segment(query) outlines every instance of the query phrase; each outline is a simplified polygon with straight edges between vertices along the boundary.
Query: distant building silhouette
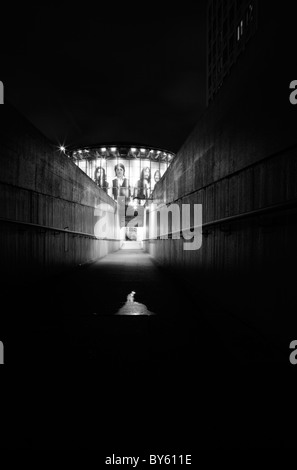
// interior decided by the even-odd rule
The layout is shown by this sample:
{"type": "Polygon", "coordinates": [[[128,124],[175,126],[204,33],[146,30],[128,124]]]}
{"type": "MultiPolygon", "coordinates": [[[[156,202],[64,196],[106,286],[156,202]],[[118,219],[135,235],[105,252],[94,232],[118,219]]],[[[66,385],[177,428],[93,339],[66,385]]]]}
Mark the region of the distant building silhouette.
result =
{"type": "Polygon", "coordinates": [[[255,32],[257,27],[258,11],[257,0],[209,0],[207,8],[207,105],[211,102],[215,95],[222,85],[224,79],[237,59],[244,49],[246,44],[255,32]]]}

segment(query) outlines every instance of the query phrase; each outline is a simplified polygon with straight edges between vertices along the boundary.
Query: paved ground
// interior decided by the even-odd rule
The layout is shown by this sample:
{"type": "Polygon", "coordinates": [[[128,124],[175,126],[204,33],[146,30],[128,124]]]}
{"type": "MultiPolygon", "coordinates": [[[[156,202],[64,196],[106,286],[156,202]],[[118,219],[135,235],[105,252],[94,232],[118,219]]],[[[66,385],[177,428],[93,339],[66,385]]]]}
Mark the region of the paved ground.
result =
{"type": "MultiPolygon", "coordinates": [[[[276,392],[281,377],[277,365],[242,361],[234,345],[228,348],[228,340],[206,319],[215,313],[197,286],[197,295],[189,296],[181,279],[172,279],[169,273],[158,268],[147,254],[140,250],[120,250],[89,266],[78,269],[73,274],[37,284],[16,293],[12,309],[16,323],[10,322],[11,337],[7,339],[6,351],[16,348],[17,353],[7,358],[15,375],[9,377],[12,408],[18,426],[8,428],[11,441],[27,447],[60,448],[95,448],[112,452],[128,450],[193,453],[195,449],[270,447],[282,447],[287,445],[285,434],[280,431],[281,409],[274,404],[281,396],[276,392]],[[146,307],[154,315],[116,315],[126,305],[127,295],[135,290],[135,300],[146,307]],[[28,420],[33,421],[30,430],[27,426],[28,420]],[[38,289],[38,296],[32,294],[38,289]]],[[[283,386],[290,387],[285,376],[283,386]]],[[[245,349],[253,349],[250,343],[245,349]]]]}

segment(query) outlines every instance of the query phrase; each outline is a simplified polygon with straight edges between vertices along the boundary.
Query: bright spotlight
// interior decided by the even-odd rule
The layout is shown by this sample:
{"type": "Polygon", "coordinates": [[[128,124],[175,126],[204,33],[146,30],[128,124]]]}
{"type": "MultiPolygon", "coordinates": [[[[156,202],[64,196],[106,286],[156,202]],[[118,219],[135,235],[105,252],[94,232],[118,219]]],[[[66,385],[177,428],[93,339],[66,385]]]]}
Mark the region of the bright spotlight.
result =
{"type": "Polygon", "coordinates": [[[113,152],[115,152],[117,150],[116,147],[112,147],[111,150],[113,152]]]}

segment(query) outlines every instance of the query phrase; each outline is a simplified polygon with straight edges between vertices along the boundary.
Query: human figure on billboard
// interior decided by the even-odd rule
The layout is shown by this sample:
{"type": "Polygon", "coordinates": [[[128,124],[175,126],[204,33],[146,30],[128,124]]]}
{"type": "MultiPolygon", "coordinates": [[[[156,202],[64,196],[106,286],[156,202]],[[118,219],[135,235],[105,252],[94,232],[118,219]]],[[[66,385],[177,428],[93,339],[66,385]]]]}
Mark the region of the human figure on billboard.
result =
{"type": "Polygon", "coordinates": [[[150,168],[146,167],[142,169],[141,173],[140,178],[137,182],[137,184],[134,190],[134,197],[142,199],[146,199],[149,198],[150,194],[150,187],[151,175],[150,168]]]}
{"type": "Polygon", "coordinates": [[[108,183],[106,179],[106,173],[104,168],[100,166],[96,168],[94,178],[97,185],[98,186],[104,190],[107,194],[108,188],[108,183]]]}
{"type": "Polygon", "coordinates": [[[159,170],[156,170],[154,174],[154,188],[156,184],[161,178],[161,174],[159,170]]]}
{"type": "Polygon", "coordinates": [[[161,174],[159,170],[156,170],[154,174],[154,180],[156,184],[161,178],[161,174]]]}
{"type": "Polygon", "coordinates": [[[125,166],[121,163],[119,163],[114,167],[116,178],[112,180],[112,193],[115,200],[117,200],[118,195],[119,196],[123,196],[126,198],[130,198],[130,190],[129,181],[125,176],[125,166]]]}

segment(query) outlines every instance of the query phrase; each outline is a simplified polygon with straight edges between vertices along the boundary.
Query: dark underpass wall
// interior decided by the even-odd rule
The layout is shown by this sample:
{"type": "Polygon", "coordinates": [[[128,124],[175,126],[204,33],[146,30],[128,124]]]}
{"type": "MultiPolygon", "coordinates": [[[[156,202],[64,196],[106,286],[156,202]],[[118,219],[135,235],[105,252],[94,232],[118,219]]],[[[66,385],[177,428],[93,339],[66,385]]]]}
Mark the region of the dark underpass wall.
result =
{"type": "Polygon", "coordinates": [[[295,282],[297,226],[296,222],[297,180],[297,109],[289,103],[289,83],[297,78],[296,67],[290,59],[294,55],[290,24],[288,17],[288,36],[280,38],[276,33],[277,25],[268,18],[264,24],[260,15],[258,31],[234,66],[219,92],[200,120],[155,190],[156,202],[184,204],[202,204],[204,229],[201,248],[196,251],[185,251],[183,247],[184,239],[150,240],[145,243],[147,251],[159,262],[181,276],[196,297],[198,308],[200,296],[208,298],[210,304],[217,303],[216,315],[226,312],[251,328],[277,338],[293,339],[297,306],[295,282]]]}
{"type": "Polygon", "coordinates": [[[113,239],[99,240],[94,237],[94,227],[98,217],[94,212],[95,205],[106,201],[113,207],[115,203],[102,190],[73,163],[8,104],[4,104],[0,109],[1,130],[0,145],[0,220],[1,228],[0,245],[1,267],[7,277],[14,276],[19,277],[20,273],[36,273],[73,267],[101,257],[119,248],[119,241],[113,239]]]}

